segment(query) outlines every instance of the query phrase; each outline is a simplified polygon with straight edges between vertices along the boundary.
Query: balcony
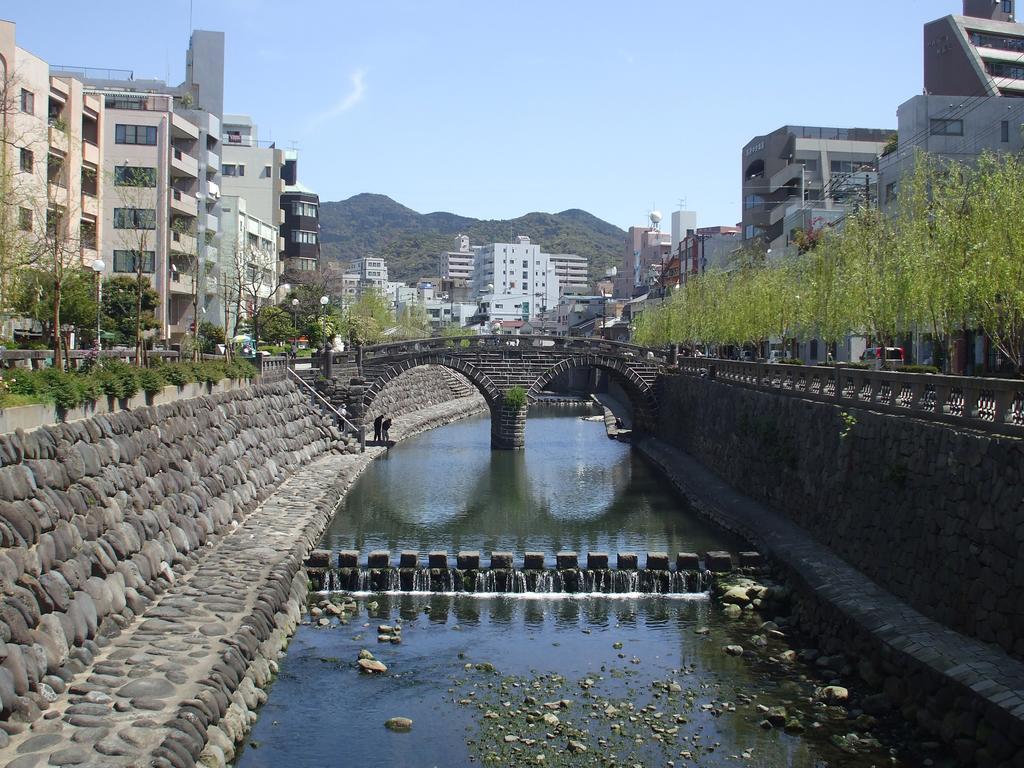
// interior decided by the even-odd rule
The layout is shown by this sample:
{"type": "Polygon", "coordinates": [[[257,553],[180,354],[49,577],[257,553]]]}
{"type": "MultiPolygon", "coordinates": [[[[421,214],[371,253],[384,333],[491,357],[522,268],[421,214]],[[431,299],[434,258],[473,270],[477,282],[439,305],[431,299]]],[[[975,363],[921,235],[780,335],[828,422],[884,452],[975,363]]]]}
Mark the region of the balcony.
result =
{"type": "Polygon", "coordinates": [[[221,191],[219,185],[213,181],[209,181],[207,186],[208,190],[208,198],[214,200],[218,200],[221,196],[221,191]]]}
{"type": "Polygon", "coordinates": [[[171,294],[192,296],[195,284],[194,278],[190,275],[181,273],[182,272],[172,269],[170,273],[169,290],[171,294]]]}
{"type": "Polygon", "coordinates": [[[213,233],[219,233],[219,221],[217,216],[207,213],[205,222],[207,231],[213,233]]]}
{"type": "Polygon", "coordinates": [[[95,144],[85,140],[82,143],[82,162],[98,167],[100,164],[100,154],[99,147],[95,144]]]}
{"type": "Polygon", "coordinates": [[[219,155],[211,150],[206,150],[206,173],[208,176],[217,174],[220,170],[221,159],[220,159],[219,155]]]}
{"type": "Polygon", "coordinates": [[[177,139],[185,139],[198,140],[199,136],[199,130],[197,126],[184,117],[176,113],[173,113],[171,119],[172,138],[177,139]]]}
{"type": "Polygon", "coordinates": [[[184,153],[178,149],[173,149],[171,157],[171,175],[181,177],[198,178],[198,161],[194,158],[184,153]]]}
{"type": "Polygon", "coordinates": [[[213,245],[204,245],[203,255],[208,262],[215,263],[218,261],[219,253],[217,247],[213,245]]]}
{"type": "Polygon", "coordinates": [[[93,217],[94,218],[100,218],[98,198],[83,192],[81,199],[81,214],[93,217]]]}
{"type": "Polygon", "coordinates": [[[172,231],[171,236],[171,247],[172,251],[190,255],[196,253],[197,241],[194,236],[186,233],[172,231]]]}
{"type": "Polygon", "coordinates": [[[49,146],[53,149],[55,149],[66,155],[69,150],[69,140],[65,125],[59,122],[49,124],[48,135],[49,146]]]}
{"type": "Polygon", "coordinates": [[[198,203],[194,196],[188,193],[184,193],[177,189],[172,189],[170,203],[172,211],[176,213],[195,217],[198,212],[198,203]]]}

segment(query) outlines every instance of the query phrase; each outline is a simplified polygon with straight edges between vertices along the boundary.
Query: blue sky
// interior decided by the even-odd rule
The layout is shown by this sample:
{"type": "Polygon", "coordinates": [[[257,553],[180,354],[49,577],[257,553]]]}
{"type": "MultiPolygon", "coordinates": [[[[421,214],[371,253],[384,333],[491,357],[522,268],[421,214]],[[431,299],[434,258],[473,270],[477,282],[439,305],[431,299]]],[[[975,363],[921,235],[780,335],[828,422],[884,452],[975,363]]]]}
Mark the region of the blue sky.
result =
{"type": "MultiPolygon", "coordinates": [[[[960,10],[960,0],[818,0],[626,2],[621,0],[411,1],[268,2],[264,0],[194,0],[193,27],[226,32],[226,112],[253,114],[264,138],[301,149],[300,178],[328,201],[363,192],[383,193],[420,212],[442,210],[482,218],[511,218],[527,212],[582,208],[621,227],[642,223],[653,203],[667,214],[685,201],[702,226],[736,223],[740,216],[740,149],[751,137],[787,123],[894,128],[896,106],[922,90],[922,23],[960,10]]],[[[69,0],[8,3],[2,14],[18,23],[17,44],[55,64],[133,69],[137,76],[181,81],[189,29],[189,0],[69,0]]]]}

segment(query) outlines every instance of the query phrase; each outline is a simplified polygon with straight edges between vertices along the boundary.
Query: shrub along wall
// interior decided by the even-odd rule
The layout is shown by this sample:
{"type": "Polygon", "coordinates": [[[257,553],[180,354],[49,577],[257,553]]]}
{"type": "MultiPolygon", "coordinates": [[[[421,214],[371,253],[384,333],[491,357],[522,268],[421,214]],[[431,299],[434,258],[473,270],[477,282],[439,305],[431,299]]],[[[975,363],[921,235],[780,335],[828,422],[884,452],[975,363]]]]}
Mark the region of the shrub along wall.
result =
{"type": "Polygon", "coordinates": [[[663,379],[660,401],[661,427],[659,436],[689,453],[744,493],[780,511],[884,587],[930,617],[984,641],[995,642],[1018,657],[1024,657],[1024,559],[1018,556],[1024,545],[1024,441],[968,431],[906,417],[838,407],[789,396],[760,392],[696,377],[672,376],[663,379]]]}
{"type": "Polygon", "coordinates": [[[337,446],[341,433],[308,405],[308,397],[287,381],[102,416],[0,436],[0,641],[0,717],[30,720],[39,715],[40,696],[58,689],[91,660],[92,638],[128,624],[174,578],[171,569],[185,562],[214,535],[245,515],[295,466],[337,446]]]}

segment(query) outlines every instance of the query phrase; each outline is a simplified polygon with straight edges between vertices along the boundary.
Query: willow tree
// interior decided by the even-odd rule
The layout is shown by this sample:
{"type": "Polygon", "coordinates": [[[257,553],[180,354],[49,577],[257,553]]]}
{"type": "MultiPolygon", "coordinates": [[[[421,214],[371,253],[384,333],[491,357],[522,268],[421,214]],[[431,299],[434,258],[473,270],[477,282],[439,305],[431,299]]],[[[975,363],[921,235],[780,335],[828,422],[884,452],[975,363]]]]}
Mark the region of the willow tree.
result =
{"type": "Polygon", "coordinates": [[[976,318],[996,348],[1012,362],[1018,372],[1024,370],[1024,163],[1013,154],[998,157],[984,156],[980,162],[972,186],[970,224],[975,237],[977,262],[972,272],[972,301],[976,318]]]}

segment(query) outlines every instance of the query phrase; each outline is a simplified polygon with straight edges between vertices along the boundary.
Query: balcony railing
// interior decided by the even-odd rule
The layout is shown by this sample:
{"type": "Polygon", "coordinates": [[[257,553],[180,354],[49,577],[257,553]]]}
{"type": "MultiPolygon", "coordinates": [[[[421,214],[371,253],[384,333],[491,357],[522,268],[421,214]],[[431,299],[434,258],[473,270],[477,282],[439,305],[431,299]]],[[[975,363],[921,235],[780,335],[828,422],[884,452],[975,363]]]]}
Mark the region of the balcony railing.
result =
{"type": "Polygon", "coordinates": [[[686,374],[708,376],[720,381],[751,388],[937,421],[1007,434],[1024,434],[1024,381],[909,373],[845,367],[803,366],[746,362],[701,358],[680,358],[678,362],[681,371],[686,374]]]}

